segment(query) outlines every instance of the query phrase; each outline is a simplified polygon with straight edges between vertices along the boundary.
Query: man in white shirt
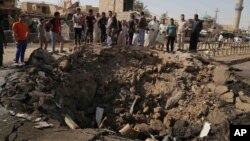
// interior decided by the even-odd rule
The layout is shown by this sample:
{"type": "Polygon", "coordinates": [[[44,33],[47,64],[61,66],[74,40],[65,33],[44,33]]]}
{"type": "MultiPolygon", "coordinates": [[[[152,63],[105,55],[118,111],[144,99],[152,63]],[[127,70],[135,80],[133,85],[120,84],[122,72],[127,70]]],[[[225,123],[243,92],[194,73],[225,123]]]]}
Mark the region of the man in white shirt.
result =
{"type": "Polygon", "coordinates": [[[177,39],[178,45],[178,50],[184,50],[185,35],[188,28],[188,25],[186,20],[185,19],[185,15],[183,14],[181,14],[181,18],[179,22],[178,23],[177,39]]]}
{"type": "Polygon", "coordinates": [[[79,8],[78,7],[76,12],[73,16],[74,29],[75,33],[75,44],[77,48],[77,43],[80,47],[81,41],[81,35],[83,30],[84,18],[84,17],[81,13],[81,9],[79,8]]]}
{"type": "Polygon", "coordinates": [[[150,34],[149,45],[150,47],[154,47],[156,38],[158,33],[159,28],[159,24],[158,21],[157,21],[155,16],[154,15],[152,22],[151,20],[148,26],[149,30],[150,30],[149,33],[150,34]]]}

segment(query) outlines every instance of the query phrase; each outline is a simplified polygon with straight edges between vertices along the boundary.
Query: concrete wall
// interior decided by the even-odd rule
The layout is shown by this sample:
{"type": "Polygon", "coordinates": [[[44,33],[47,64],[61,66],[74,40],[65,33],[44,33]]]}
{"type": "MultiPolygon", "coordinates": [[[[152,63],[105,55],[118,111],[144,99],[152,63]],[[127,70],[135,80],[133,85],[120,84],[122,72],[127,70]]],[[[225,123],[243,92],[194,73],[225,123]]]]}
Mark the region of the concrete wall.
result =
{"type": "Polygon", "coordinates": [[[124,0],[99,0],[99,12],[103,12],[114,11],[118,13],[121,12],[123,12],[123,4],[124,0]]]}

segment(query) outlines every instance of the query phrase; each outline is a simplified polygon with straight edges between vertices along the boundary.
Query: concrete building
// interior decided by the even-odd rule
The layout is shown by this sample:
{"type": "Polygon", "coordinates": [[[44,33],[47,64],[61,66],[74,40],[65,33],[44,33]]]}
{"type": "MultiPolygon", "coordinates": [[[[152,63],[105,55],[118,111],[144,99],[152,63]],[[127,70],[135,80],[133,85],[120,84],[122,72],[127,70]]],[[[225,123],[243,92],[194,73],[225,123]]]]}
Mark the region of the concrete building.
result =
{"type": "Polygon", "coordinates": [[[235,31],[239,30],[240,21],[241,17],[241,15],[243,8],[243,0],[237,0],[236,3],[235,13],[234,24],[234,29],[235,31]]]}
{"type": "Polygon", "coordinates": [[[53,16],[54,12],[58,11],[61,12],[62,12],[62,8],[58,7],[60,6],[55,5],[47,4],[43,2],[42,3],[30,2],[22,2],[21,4],[21,8],[22,12],[26,13],[27,15],[31,15],[33,14],[35,16],[40,16],[38,15],[42,16],[49,17],[53,16]]]}
{"type": "Polygon", "coordinates": [[[92,9],[94,13],[100,12],[99,11],[99,7],[95,7],[91,5],[84,5],[80,7],[81,9],[81,11],[86,12],[87,12],[91,9],[92,9]]]}
{"type": "Polygon", "coordinates": [[[18,10],[20,9],[16,8],[16,5],[17,1],[15,0],[0,0],[0,15],[11,15],[12,17],[16,17],[18,13],[18,10]]]}
{"type": "Polygon", "coordinates": [[[113,11],[117,13],[117,15],[118,19],[123,20],[128,20],[129,18],[130,13],[134,12],[133,11],[134,5],[134,0],[99,0],[99,11],[100,13],[103,12],[113,11]]]}

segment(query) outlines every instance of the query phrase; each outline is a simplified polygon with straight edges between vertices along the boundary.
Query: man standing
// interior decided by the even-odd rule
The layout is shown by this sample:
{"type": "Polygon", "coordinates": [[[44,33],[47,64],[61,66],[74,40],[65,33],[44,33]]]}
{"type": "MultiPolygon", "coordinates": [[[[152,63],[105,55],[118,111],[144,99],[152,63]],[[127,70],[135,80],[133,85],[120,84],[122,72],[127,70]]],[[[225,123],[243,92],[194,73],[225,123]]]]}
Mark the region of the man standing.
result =
{"type": "Polygon", "coordinates": [[[154,16],[152,20],[152,22],[151,20],[148,26],[149,30],[150,30],[149,35],[150,33],[149,37],[150,35],[149,45],[150,47],[154,47],[156,38],[158,34],[159,26],[159,24],[157,20],[156,21],[156,16],[154,16]]]}
{"type": "Polygon", "coordinates": [[[96,20],[94,24],[94,42],[96,43],[100,42],[101,37],[101,33],[100,28],[98,24],[100,19],[101,19],[100,13],[96,13],[96,20]]]}
{"type": "MultiPolygon", "coordinates": [[[[0,24],[0,67],[4,66],[3,65],[3,61],[4,47],[6,48],[7,47],[7,43],[6,38],[2,27],[0,24]]],[[[0,18],[0,22],[1,24],[1,20],[0,18]]]]}
{"type": "Polygon", "coordinates": [[[77,43],[80,47],[81,43],[81,37],[83,29],[84,19],[83,15],[81,13],[81,9],[79,8],[77,8],[77,10],[75,14],[73,16],[73,20],[75,35],[75,45],[77,49],[77,43]]]}
{"type": "Polygon", "coordinates": [[[98,25],[101,30],[101,41],[102,43],[105,42],[105,41],[107,37],[106,30],[106,26],[107,22],[106,13],[104,12],[102,12],[102,14],[101,18],[98,23],[98,25]]]}
{"type": "Polygon", "coordinates": [[[21,64],[19,65],[24,65],[24,61],[25,53],[27,45],[27,41],[29,32],[28,26],[25,22],[25,17],[24,15],[20,15],[19,17],[19,21],[14,23],[12,28],[13,30],[13,32],[14,38],[17,44],[17,48],[15,61],[15,65],[18,65],[19,61],[20,58],[21,60],[21,64]]]}
{"type": "Polygon", "coordinates": [[[193,22],[192,27],[192,31],[190,40],[190,44],[189,51],[194,52],[198,51],[197,50],[197,46],[199,38],[200,33],[203,28],[202,21],[198,18],[198,14],[196,14],[195,13],[193,22]]]}
{"type": "Polygon", "coordinates": [[[172,17],[170,20],[170,25],[168,25],[167,30],[168,39],[167,44],[167,52],[169,52],[170,50],[169,49],[169,45],[171,45],[171,51],[173,54],[174,52],[174,43],[175,41],[177,28],[175,24],[174,25],[174,20],[172,17]]]}
{"type": "Polygon", "coordinates": [[[65,52],[63,50],[64,40],[61,34],[61,27],[60,14],[59,12],[55,12],[54,15],[54,19],[53,17],[50,21],[51,27],[52,25],[50,33],[51,39],[52,53],[55,53],[55,44],[56,40],[59,40],[60,42],[60,53],[61,53],[65,52]]]}
{"type": "Polygon", "coordinates": [[[141,17],[138,24],[139,30],[139,38],[140,46],[143,46],[144,45],[145,35],[145,30],[147,26],[147,22],[145,16],[144,17],[144,12],[141,12],[141,17]]]}
{"type": "Polygon", "coordinates": [[[185,15],[183,14],[181,14],[181,18],[179,22],[178,23],[177,39],[178,45],[178,50],[184,51],[182,50],[184,50],[184,46],[185,38],[186,31],[188,28],[188,27],[187,23],[185,19],[185,15]]]}
{"type": "Polygon", "coordinates": [[[136,25],[135,20],[135,15],[131,13],[130,15],[130,19],[128,24],[128,28],[129,40],[129,45],[132,46],[133,36],[135,32],[135,23],[136,25]]]}
{"type": "Polygon", "coordinates": [[[43,44],[44,46],[45,44],[44,49],[47,50],[47,42],[46,35],[45,24],[46,22],[44,18],[41,18],[39,24],[37,25],[38,37],[41,50],[42,48],[43,50],[43,44]]]}
{"type": "Polygon", "coordinates": [[[86,22],[87,30],[86,34],[85,41],[86,42],[89,36],[89,43],[93,43],[93,36],[94,28],[95,18],[93,14],[93,10],[91,8],[89,11],[89,14],[86,18],[86,22]]]}

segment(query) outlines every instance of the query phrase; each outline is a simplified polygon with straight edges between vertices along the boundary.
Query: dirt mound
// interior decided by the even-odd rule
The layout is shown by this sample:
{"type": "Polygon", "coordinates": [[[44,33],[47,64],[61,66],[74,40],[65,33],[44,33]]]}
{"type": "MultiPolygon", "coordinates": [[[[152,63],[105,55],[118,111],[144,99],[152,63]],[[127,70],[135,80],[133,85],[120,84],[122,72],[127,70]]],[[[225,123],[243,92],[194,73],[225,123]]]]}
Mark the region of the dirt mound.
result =
{"type": "Polygon", "coordinates": [[[7,108],[19,112],[25,112],[35,117],[46,117],[59,120],[62,124],[65,115],[69,115],[82,128],[97,128],[96,117],[96,108],[100,107],[104,109],[104,114],[102,121],[101,128],[106,128],[118,131],[124,127],[130,128],[128,131],[121,130],[122,135],[129,138],[144,140],[153,136],[159,140],[167,139],[188,140],[197,140],[203,125],[206,121],[211,123],[211,130],[206,138],[207,140],[220,139],[222,138],[221,134],[225,135],[224,140],[228,140],[229,128],[229,123],[237,123],[238,118],[243,122],[245,118],[239,118],[246,113],[250,111],[250,100],[248,101],[249,96],[248,85],[236,80],[226,66],[216,66],[202,62],[197,56],[186,53],[179,53],[171,55],[144,49],[137,49],[121,50],[114,48],[93,48],[87,47],[82,51],[77,52],[69,56],[63,56],[57,60],[45,51],[38,49],[33,52],[25,68],[12,73],[6,77],[6,81],[2,87],[1,96],[1,103],[7,108]],[[219,68],[223,68],[221,72],[219,68]]]}

